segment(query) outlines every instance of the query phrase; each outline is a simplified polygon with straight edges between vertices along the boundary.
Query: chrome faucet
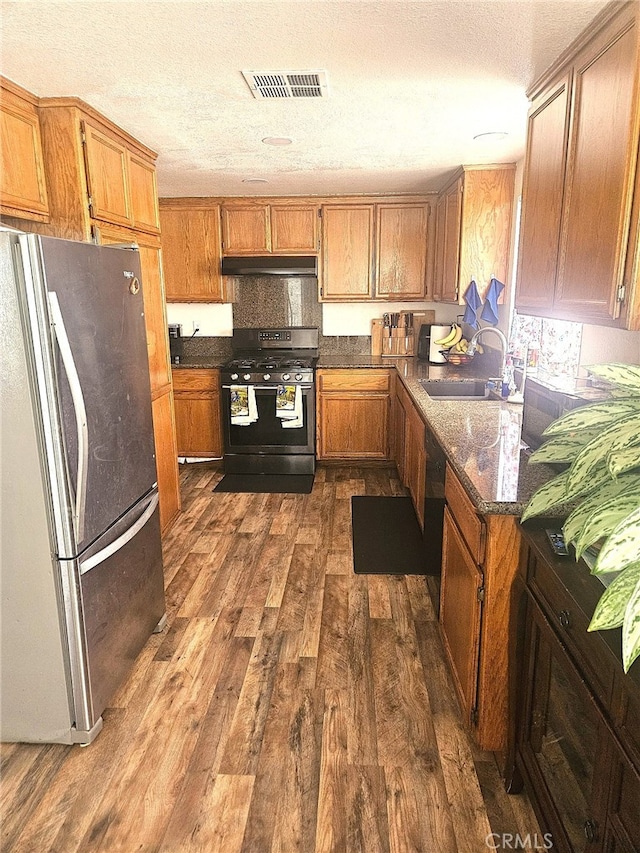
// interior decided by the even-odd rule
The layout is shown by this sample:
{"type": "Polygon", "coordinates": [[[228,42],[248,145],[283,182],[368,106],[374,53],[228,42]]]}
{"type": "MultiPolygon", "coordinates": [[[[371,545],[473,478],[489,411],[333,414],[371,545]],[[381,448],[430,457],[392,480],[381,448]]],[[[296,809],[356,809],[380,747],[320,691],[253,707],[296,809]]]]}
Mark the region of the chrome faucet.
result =
{"type": "Polygon", "coordinates": [[[505,375],[507,350],[508,346],[507,340],[504,334],[498,327],[488,326],[480,329],[474,334],[467,349],[467,354],[473,356],[476,351],[476,345],[481,335],[487,332],[493,332],[499,337],[502,347],[502,357],[500,373],[500,380],[502,381],[505,375]]]}

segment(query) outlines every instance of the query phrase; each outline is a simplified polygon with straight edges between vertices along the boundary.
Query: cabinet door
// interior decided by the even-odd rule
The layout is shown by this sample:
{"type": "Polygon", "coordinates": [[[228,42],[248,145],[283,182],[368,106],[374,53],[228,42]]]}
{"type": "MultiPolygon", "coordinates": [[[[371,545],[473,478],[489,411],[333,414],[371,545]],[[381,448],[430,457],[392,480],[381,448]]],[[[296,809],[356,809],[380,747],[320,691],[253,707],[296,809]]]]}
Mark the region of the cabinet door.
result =
{"type": "Polygon", "coordinates": [[[222,207],[222,227],[224,254],[229,255],[259,253],[271,253],[271,247],[268,205],[252,206],[222,207]]]}
{"type": "Polygon", "coordinates": [[[424,528],[424,511],[426,475],[425,426],[412,403],[406,413],[404,447],[405,451],[404,470],[406,485],[409,490],[421,528],[424,528]]]}
{"type": "Polygon", "coordinates": [[[389,445],[389,395],[359,392],[331,392],[319,396],[319,441],[318,456],[322,459],[388,459],[389,445]]]}
{"type": "Polygon", "coordinates": [[[178,456],[218,458],[222,456],[222,440],[219,383],[219,371],[207,369],[174,369],[173,375],[174,400],[178,456]]]}
{"type": "Polygon", "coordinates": [[[573,101],[559,266],[555,306],[561,316],[586,322],[610,321],[618,316],[620,309],[618,287],[622,282],[638,146],[637,135],[637,106],[634,99],[638,76],[637,28],[635,24],[635,10],[629,8],[618,16],[577,57],[574,64],[573,101]]]}
{"type": "Polygon", "coordinates": [[[611,780],[609,787],[609,797],[603,847],[604,853],[637,853],[640,842],[640,780],[631,763],[627,757],[618,752],[615,746],[611,742],[609,757],[611,780]]]}
{"type": "Polygon", "coordinates": [[[136,229],[152,233],[159,233],[160,228],[157,195],[156,172],[154,164],[136,155],[130,153],[129,160],[130,194],[133,224],[136,229]]]}
{"type": "Polygon", "coordinates": [[[444,210],[441,215],[441,223],[442,233],[439,238],[441,246],[440,275],[440,281],[438,291],[438,297],[440,301],[451,302],[458,302],[459,291],[460,236],[461,232],[463,191],[463,180],[461,177],[446,194],[443,201],[444,210]]]}
{"type": "Polygon", "coordinates": [[[480,639],[482,607],[479,590],[483,585],[483,576],[467,549],[451,513],[445,507],[443,537],[443,554],[440,608],[440,624],[444,645],[461,705],[464,720],[467,725],[474,725],[477,696],[480,639]]]}
{"type": "Polygon", "coordinates": [[[178,302],[224,302],[226,295],[221,269],[220,210],[219,205],[204,209],[161,208],[160,217],[162,232],[163,258],[167,301],[178,302]]]}
{"type": "Polygon", "coordinates": [[[298,206],[270,205],[271,249],[274,254],[315,254],[318,250],[318,208],[314,206],[298,206]]]}
{"type": "Polygon", "coordinates": [[[373,273],[374,205],[328,205],[322,207],[322,260],[321,299],[327,301],[351,301],[371,299],[373,294],[373,273]]]}
{"type": "Polygon", "coordinates": [[[85,120],[82,124],[84,135],[84,147],[91,215],[95,219],[122,225],[133,225],[130,203],[128,167],[129,155],[125,147],[93,126],[85,120]]]}
{"type": "Polygon", "coordinates": [[[518,310],[552,314],[559,246],[569,114],[569,102],[570,76],[564,76],[533,103],[528,119],[527,146],[523,187],[516,301],[518,310]]]}
{"type": "Polygon", "coordinates": [[[153,400],[152,405],[159,497],[161,531],[166,531],[178,515],[181,506],[179,485],[178,458],[175,434],[175,425],[173,401],[173,393],[170,387],[169,391],[153,400]]]}
{"type": "Polygon", "coordinates": [[[0,104],[0,171],[2,178],[0,185],[0,204],[3,212],[9,215],[44,221],[48,220],[49,212],[45,179],[42,146],[38,116],[34,106],[28,103],[22,105],[16,96],[2,89],[0,104]]]}
{"type": "MultiPolygon", "coordinates": [[[[399,479],[405,485],[405,434],[406,414],[403,399],[407,398],[405,393],[402,397],[398,390],[394,399],[392,418],[393,442],[394,448],[393,457],[396,463],[399,479]]],[[[399,381],[395,380],[398,384],[399,387],[399,381]]]]}
{"type": "Polygon", "coordinates": [[[604,729],[582,679],[573,669],[565,652],[545,618],[531,600],[527,608],[529,617],[523,674],[526,686],[525,706],[518,738],[518,746],[524,772],[546,819],[553,838],[553,849],[565,853],[574,853],[599,850],[603,823],[601,784],[607,781],[596,772],[606,740],[604,729]]]}
{"type": "Polygon", "coordinates": [[[424,204],[380,204],[377,208],[377,243],[376,296],[399,301],[410,299],[425,299],[426,288],[429,212],[429,206],[424,204]]]}

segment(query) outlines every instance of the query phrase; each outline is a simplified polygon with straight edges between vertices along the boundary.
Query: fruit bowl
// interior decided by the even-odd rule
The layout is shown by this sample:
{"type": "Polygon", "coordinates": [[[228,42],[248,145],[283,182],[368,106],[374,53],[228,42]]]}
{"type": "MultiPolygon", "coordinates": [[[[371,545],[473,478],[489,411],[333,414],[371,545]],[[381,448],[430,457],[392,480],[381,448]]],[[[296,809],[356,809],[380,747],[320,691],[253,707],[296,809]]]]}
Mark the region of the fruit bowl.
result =
{"type": "Polygon", "coordinates": [[[474,355],[463,352],[448,350],[439,350],[447,362],[453,365],[465,365],[473,361],[474,355]]]}

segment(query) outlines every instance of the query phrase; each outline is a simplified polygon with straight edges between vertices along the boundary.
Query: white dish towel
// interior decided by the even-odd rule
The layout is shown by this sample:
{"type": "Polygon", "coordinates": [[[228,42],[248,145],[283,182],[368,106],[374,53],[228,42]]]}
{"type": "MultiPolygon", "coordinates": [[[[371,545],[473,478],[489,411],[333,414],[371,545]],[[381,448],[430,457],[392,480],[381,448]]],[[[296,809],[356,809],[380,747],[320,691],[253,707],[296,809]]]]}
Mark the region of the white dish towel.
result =
{"type": "Polygon", "coordinates": [[[300,386],[283,385],[279,385],[277,389],[276,400],[276,414],[281,420],[281,424],[283,428],[298,428],[304,426],[304,420],[302,400],[302,392],[300,386]]]}
{"type": "Polygon", "coordinates": [[[231,414],[231,423],[234,425],[246,426],[258,420],[258,413],[255,395],[255,390],[254,386],[231,385],[230,390],[231,414]]]}

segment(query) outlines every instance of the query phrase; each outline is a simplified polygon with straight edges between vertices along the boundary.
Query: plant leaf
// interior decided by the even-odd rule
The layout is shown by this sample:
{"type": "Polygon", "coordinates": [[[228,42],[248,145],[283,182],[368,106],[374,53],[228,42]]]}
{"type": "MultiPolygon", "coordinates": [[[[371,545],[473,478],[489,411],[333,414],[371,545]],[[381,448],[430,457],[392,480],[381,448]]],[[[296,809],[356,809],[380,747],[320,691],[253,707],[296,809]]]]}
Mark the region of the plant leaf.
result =
{"type": "Polygon", "coordinates": [[[530,455],[529,462],[533,463],[556,462],[571,462],[583,448],[600,434],[600,430],[593,430],[589,429],[557,436],[550,439],[530,455]]]}
{"type": "Polygon", "coordinates": [[[576,541],[582,527],[590,514],[600,506],[602,502],[622,494],[629,489],[635,488],[640,485],[640,472],[636,473],[625,473],[616,480],[611,480],[601,485],[597,492],[585,498],[570,514],[563,525],[563,532],[567,543],[576,541]]]}
{"type": "Polygon", "coordinates": [[[623,625],[625,613],[631,596],[637,584],[640,580],[640,561],[627,568],[606,588],[597,605],[588,628],[589,631],[614,629],[623,625]]]}
{"type": "Polygon", "coordinates": [[[594,575],[621,570],[637,561],[640,550],[640,505],[624,518],[611,533],[602,547],[593,570],[594,575]]]}
{"type": "Polygon", "coordinates": [[[587,371],[612,384],[621,387],[632,389],[640,393],[640,366],[618,363],[603,364],[586,366],[587,371]]]}
{"type": "Polygon", "coordinates": [[[586,519],[579,534],[575,540],[576,559],[580,558],[585,549],[595,542],[613,532],[619,523],[640,505],[640,479],[634,489],[628,489],[618,496],[602,502],[586,519]]]}
{"type": "Polygon", "coordinates": [[[607,462],[610,473],[614,478],[627,471],[640,466],[640,444],[635,444],[628,447],[610,452],[607,457],[607,462]]]}
{"type": "Polygon", "coordinates": [[[569,470],[568,487],[570,491],[580,487],[580,483],[587,481],[591,478],[596,468],[606,457],[610,452],[622,449],[636,442],[640,428],[640,418],[632,416],[605,429],[580,452],[574,460],[569,470]]]}
{"type": "Polygon", "coordinates": [[[637,413],[640,417],[640,398],[626,398],[617,400],[608,400],[604,402],[585,406],[568,412],[554,421],[543,431],[543,435],[556,435],[572,431],[598,428],[602,429],[626,417],[637,413]]]}
{"type": "Polygon", "coordinates": [[[628,672],[633,662],[640,654],[640,581],[638,581],[635,588],[630,597],[626,608],[622,630],[622,640],[623,662],[624,671],[628,672]]]}
{"type": "Polygon", "coordinates": [[[531,497],[522,514],[521,521],[540,514],[553,507],[595,491],[611,479],[608,470],[603,463],[593,473],[589,480],[579,483],[573,490],[569,488],[568,483],[569,470],[564,471],[538,489],[531,497]]]}

